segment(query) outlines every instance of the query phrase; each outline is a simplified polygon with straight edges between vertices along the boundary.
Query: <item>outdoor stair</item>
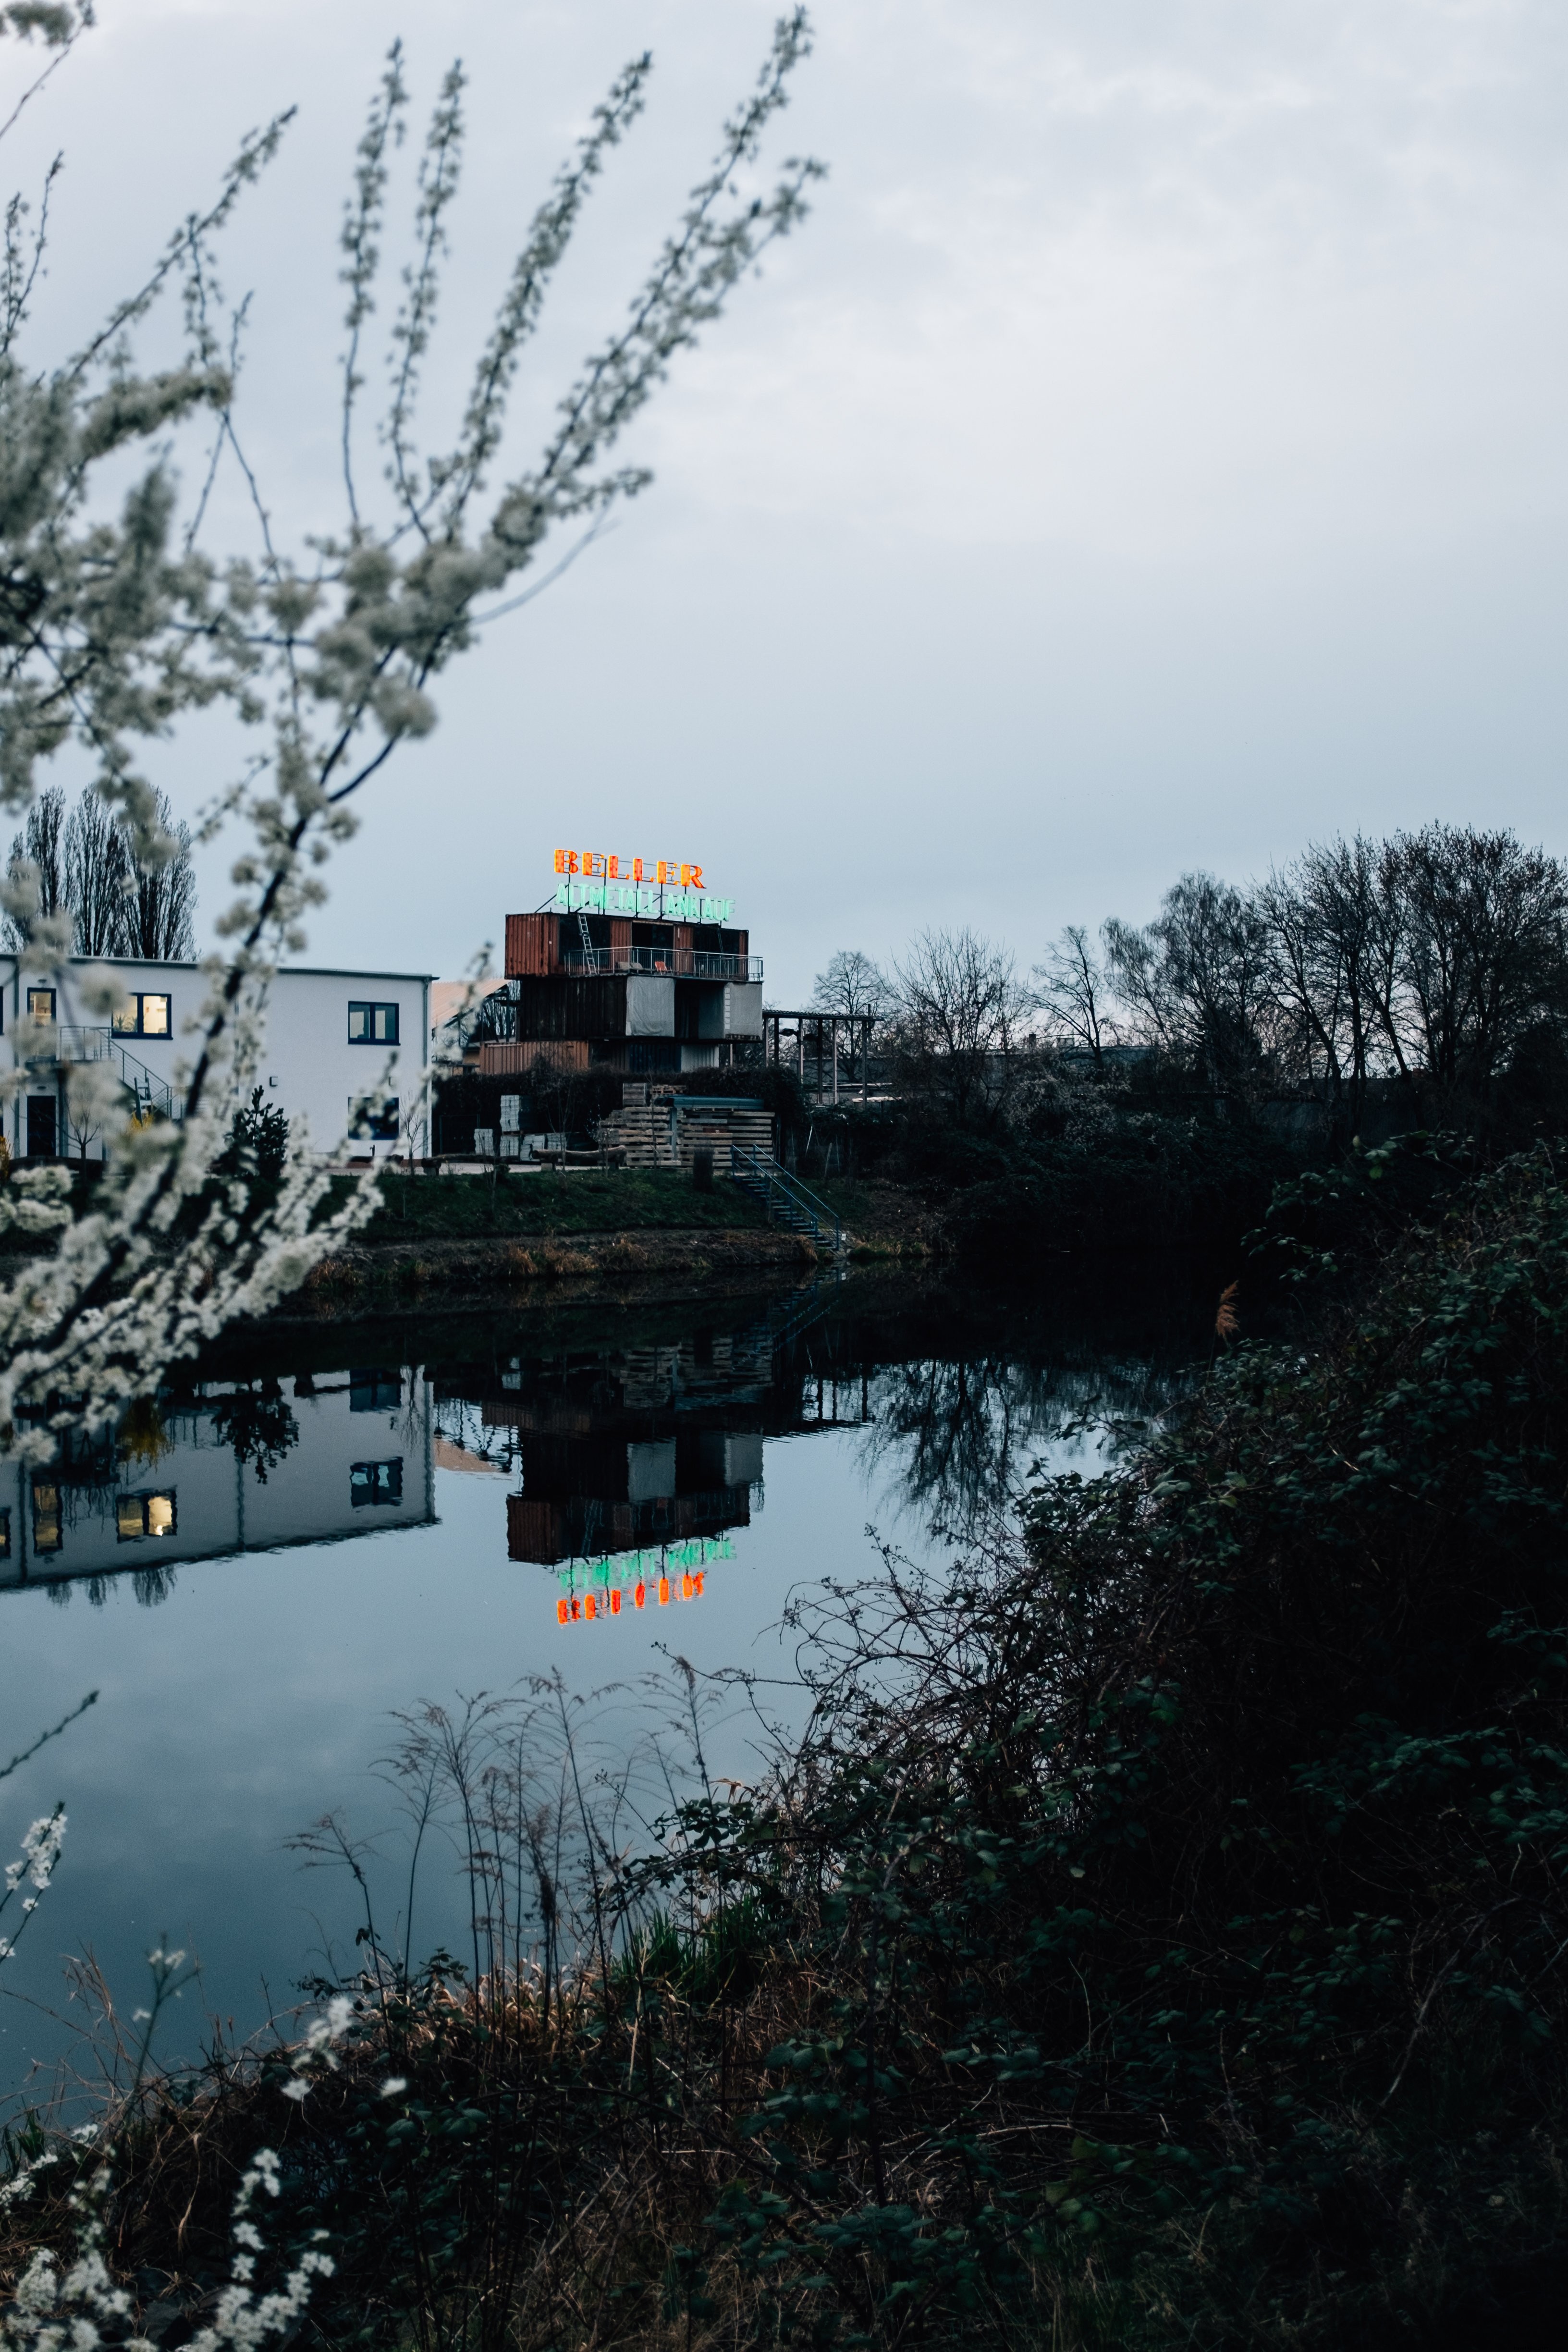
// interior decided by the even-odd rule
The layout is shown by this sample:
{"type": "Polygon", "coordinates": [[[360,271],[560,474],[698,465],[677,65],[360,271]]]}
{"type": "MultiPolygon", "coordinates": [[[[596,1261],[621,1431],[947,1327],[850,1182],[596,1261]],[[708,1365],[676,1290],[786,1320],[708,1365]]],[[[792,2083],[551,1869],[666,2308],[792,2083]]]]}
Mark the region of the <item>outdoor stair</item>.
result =
{"type": "Polygon", "coordinates": [[[121,1083],[131,1097],[138,1119],[153,1115],[177,1122],[184,1119],[185,1097],[125,1048],[110,1027],[96,1025],[62,1024],[58,1033],[58,1054],[62,1066],[107,1060],[115,1065],[121,1083]]]}
{"type": "Polygon", "coordinates": [[[736,1143],[731,1150],[731,1177],[742,1191],[763,1206],[771,1221],[837,1252],[843,1248],[842,1223],[833,1210],[769,1154],[736,1143]]]}

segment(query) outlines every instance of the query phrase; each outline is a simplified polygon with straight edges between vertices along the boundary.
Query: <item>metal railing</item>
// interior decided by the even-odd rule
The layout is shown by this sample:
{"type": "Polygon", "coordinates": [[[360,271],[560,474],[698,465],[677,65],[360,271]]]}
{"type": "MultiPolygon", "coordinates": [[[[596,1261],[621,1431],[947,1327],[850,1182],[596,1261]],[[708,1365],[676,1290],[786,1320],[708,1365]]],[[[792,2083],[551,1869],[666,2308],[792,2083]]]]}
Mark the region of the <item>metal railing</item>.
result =
{"type": "Polygon", "coordinates": [[[176,1122],[184,1119],[185,1097],[125,1049],[110,1028],[80,1024],[61,1024],[57,1031],[56,1057],[63,1066],[108,1060],[117,1065],[122,1084],[133,1097],[137,1117],[152,1113],[176,1122]]]}
{"type": "Polygon", "coordinates": [[[764,974],[762,958],[710,950],[635,947],[628,949],[604,949],[569,952],[563,959],[564,971],[571,976],[612,975],[645,973],[719,981],[761,981],[764,974]]]}
{"type": "Polygon", "coordinates": [[[842,1222],[830,1206],[771,1158],[737,1144],[731,1144],[731,1180],[764,1206],[771,1220],[823,1242],[830,1227],[835,1252],[843,1249],[842,1222]]]}

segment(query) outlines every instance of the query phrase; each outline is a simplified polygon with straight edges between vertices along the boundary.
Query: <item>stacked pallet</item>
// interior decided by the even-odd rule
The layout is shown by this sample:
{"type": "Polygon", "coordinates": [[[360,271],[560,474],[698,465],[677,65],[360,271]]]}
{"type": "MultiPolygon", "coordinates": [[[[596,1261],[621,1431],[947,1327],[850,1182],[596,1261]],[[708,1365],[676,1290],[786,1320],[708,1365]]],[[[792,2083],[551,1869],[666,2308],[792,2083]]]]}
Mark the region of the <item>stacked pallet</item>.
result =
{"type": "Polygon", "coordinates": [[[767,1110],[702,1109],[700,1097],[690,1098],[678,1122],[679,1167],[689,1172],[699,1151],[710,1151],[715,1174],[723,1177],[731,1173],[731,1148],[739,1147],[767,1160],[773,1157],[773,1124],[767,1110]]]}
{"type": "Polygon", "coordinates": [[[626,1083],[620,1109],[599,1124],[600,1146],[622,1158],[626,1169],[651,1168],[692,1171],[698,1152],[709,1152],[715,1176],[727,1177],[731,1171],[731,1149],[736,1147],[771,1160],[773,1146],[772,1118],[765,1108],[705,1103],[700,1096],[651,1097],[647,1085],[626,1083]]]}

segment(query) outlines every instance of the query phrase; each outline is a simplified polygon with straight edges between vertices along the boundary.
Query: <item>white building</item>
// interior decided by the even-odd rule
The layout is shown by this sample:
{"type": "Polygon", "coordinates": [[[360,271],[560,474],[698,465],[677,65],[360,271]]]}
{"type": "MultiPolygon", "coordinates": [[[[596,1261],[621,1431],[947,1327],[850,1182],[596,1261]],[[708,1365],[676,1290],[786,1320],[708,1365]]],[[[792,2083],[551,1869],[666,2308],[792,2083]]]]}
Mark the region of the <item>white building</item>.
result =
{"type": "MultiPolygon", "coordinates": [[[[291,1124],[306,1118],[313,1147],[330,1156],[427,1155],[430,1129],[429,1088],[423,1075],[429,1047],[431,975],[291,967],[278,972],[268,992],[265,1057],[258,1075],[269,1103],[281,1108],[291,1124]],[[374,1097],[373,1113],[354,1119],[353,1105],[374,1097]]],[[[64,1076],[72,1064],[109,1060],[125,1085],[127,1108],[178,1118],[184,1112],[177,1069],[200,1050],[193,1031],[207,992],[207,979],[196,963],[101,959],[121,982],[128,1005],[111,1023],[85,1019],[71,981],[89,968],[89,959],[75,959],[59,988],[36,980],[14,955],[0,959],[0,1055],[26,1071],[26,1086],[5,1113],[5,1134],[14,1159],[102,1158],[103,1136],[70,1129],[64,1076]]]]}

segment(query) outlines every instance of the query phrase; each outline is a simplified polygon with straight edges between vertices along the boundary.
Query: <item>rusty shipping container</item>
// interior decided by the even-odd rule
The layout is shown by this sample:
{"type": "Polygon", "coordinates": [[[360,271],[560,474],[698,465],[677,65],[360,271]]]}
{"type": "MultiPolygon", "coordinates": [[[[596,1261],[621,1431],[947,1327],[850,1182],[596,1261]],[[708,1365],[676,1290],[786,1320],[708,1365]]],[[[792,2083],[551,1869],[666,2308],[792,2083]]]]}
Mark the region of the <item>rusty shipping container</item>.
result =
{"type": "Polygon", "coordinates": [[[586,1072],[591,1055],[587,1039],[547,1039],[510,1043],[486,1042],[479,1048],[479,1071],[482,1077],[523,1077],[540,1062],[557,1072],[586,1072]]]}
{"type": "Polygon", "coordinates": [[[559,971],[559,918],[553,913],[509,914],[505,919],[505,971],[508,978],[523,976],[542,977],[559,971]]]}
{"type": "Polygon", "coordinates": [[[552,979],[521,976],[517,982],[516,1032],[519,1039],[599,1039],[625,1037],[626,1031],[626,977],[604,975],[579,978],[564,975],[552,979]]]}

